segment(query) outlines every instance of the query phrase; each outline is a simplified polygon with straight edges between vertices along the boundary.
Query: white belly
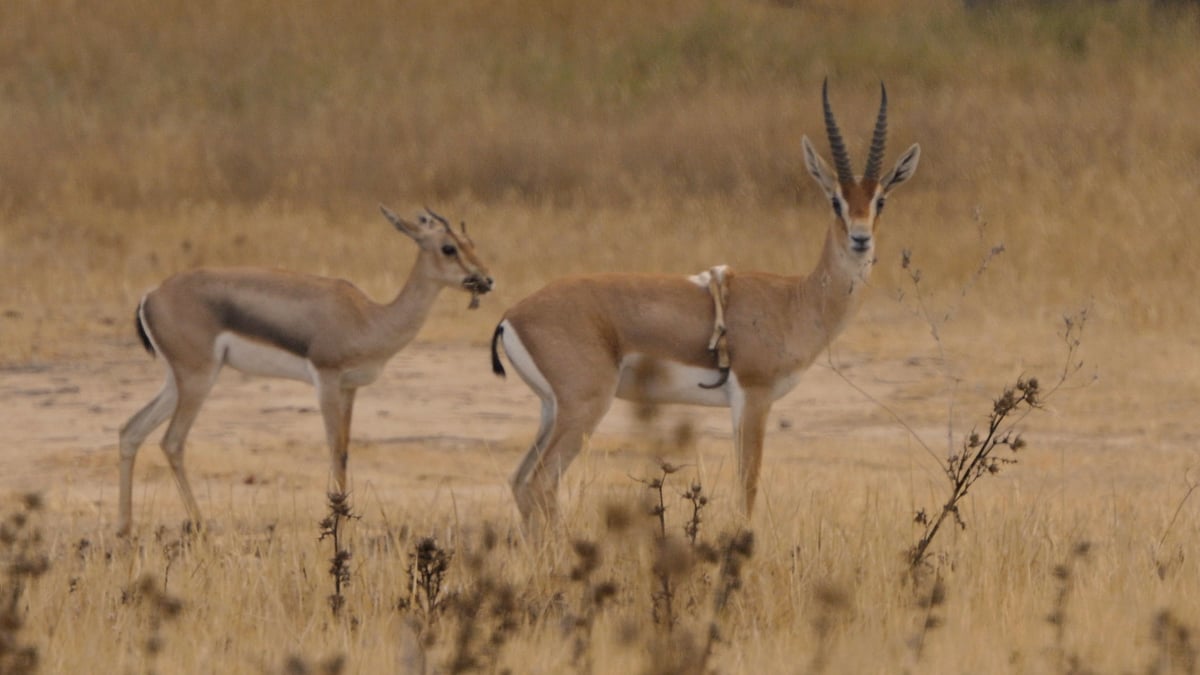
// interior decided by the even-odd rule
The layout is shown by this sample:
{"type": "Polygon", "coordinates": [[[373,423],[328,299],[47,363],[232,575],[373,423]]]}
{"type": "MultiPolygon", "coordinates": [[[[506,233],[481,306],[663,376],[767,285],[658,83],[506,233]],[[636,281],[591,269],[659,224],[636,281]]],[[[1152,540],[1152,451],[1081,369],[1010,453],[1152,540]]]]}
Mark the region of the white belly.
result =
{"type": "MultiPolygon", "coordinates": [[[[720,407],[730,407],[731,398],[741,388],[736,375],[731,372],[725,384],[715,389],[700,388],[700,383],[713,384],[719,380],[720,374],[716,368],[702,368],[663,360],[651,359],[639,354],[630,354],[622,359],[616,396],[621,399],[664,404],[674,403],[720,407]]],[[[798,384],[802,369],[777,379],[771,389],[771,400],[776,401],[788,393],[798,384]]]]}
{"type": "Polygon", "coordinates": [[[722,387],[714,389],[701,388],[700,384],[713,384],[719,380],[720,374],[716,368],[706,368],[691,366],[669,361],[647,358],[639,354],[629,354],[622,359],[616,396],[621,399],[655,403],[676,403],[720,407],[728,407],[730,403],[729,389],[736,386],[736,379],[733,375],[722,387]]]}
{"type": "Polygon", "coordinates": [[[248,339],[235,334],[226,332],[219,335],[214,344],[215,356],[234,368],[248,374],[289,379],[310,383],[314,382],[313,368],[308,360],[286,351],[255,340],[248,339]]]}

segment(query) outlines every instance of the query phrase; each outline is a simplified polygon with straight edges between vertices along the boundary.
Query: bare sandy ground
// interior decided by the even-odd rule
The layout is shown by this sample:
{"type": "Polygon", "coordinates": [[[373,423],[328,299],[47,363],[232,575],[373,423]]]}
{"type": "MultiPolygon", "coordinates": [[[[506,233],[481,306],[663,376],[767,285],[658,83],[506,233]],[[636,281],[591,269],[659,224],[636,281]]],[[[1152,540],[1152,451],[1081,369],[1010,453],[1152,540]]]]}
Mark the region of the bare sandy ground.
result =
{"type": "MultiPolygon", "coordinates": [[[[486,346],[417,343],[398,354],[377,383],[359,392],[352,434],[350,472],[355,492],[368,495],[368,509],[403,502],[411,508],[441,508],[484,495],[489,509],[508,509],[506,481],[537,429],[538,402],[514,374],[504,381],[491,374],[486,346]]],[[[901,348],[878,354],[860,341],[837,351],[840,374],[825,364],[814,365],[795,390],[775,405],[769,424],[764,481],[765,502],[777,491],[901,480],[915,484],[920,498],[940,481],[936,461],[892,415],[899,414],[937,454],[945,453],[949,394],[945,379],[927,358],[896,358],[901,348]]],[[[87,361],[11,367],[0,371],[0,423],[8,432],[0,453],[0,492],[43,492],[51,507],[73,515],[81,528],[111,531],[117,510],[117,429],[161,387],[163,366],[130,341],[105,347],[87,361]]],[[[1164,371],[1148,377],[1172,404],[1166,407],[1153,397],[1123,399],[1121,386],[1101,383],[1066,395],[1064,404],[1026,420],[1031,448],[1003,479],[1060,496],[1101,495],[1137,488],[1183,492],[1186,472],[1199,462],[1189,420],[1196,408],[1195,388],[1164,371]]],[[[299,383],[250,377],[225,369],[189,439],[187,466],[206,517],[227,523],[247,516],[234,511],[289,495],[305,519],[318,512],[329,472],[323,432],[312,389],[299,383]]],[[[651,472],[662,441],[687,426],[696,442],[678,460],[697,463],[718,500],[732,496],[734,473],[728,410],[672,406],[646,423],[628,403],[617,402],[598,430],[587,459],[571,469],[577,480],[624,480],[651,472]]],[[[179,522],[184,512],[157,444],[157,431],[141,450],[135,484],[135,520],[142,526],[179,522]]],[[[959,391],[961,424],[982,423],[988,407],[977,403],[997,394],[1006,380],[998,378],[959,391]]]]}

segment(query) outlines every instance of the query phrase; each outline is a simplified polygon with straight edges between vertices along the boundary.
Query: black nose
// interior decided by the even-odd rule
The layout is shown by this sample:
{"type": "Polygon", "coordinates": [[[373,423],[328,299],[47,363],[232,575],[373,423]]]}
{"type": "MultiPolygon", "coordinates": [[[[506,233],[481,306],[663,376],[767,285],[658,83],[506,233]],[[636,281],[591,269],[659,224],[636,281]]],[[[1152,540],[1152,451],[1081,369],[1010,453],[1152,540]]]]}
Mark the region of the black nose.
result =
{"type": "Polygon", "coordinates": [[[469,278],[464,282],[464,286],[476,292],[483,293],[489,292],[493,288],[494,282],[493,278],[489,276],[487,277],[475,275],[469,278]]]}
{"type": "Polygon", "coordinates": [[[864,252],[869,249],[871,241],[871,235],[852,235],[851,237],[853,249],[858,252],[864,252]]]}

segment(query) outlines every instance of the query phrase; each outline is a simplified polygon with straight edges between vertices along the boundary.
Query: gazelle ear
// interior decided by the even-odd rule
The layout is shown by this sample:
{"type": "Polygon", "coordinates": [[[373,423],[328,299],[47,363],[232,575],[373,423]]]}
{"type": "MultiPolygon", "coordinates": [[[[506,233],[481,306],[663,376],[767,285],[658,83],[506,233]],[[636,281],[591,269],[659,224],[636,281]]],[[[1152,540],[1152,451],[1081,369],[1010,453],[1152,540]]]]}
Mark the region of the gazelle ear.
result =
{"type": "Polygon", "coordinates": [[[805,134],[802,138],[805,165],[810,174],[821,187],[825,194],[827,199],[832,199],[837,193],[837,180],[826,163],[816,151],[805,134]]]}
{"type": "Polygon", "coordinates": [[[397,230],[413,239],[417,239],[420,231],[419,226],[409,223],[401,218],[385,206],[380,204],[380,211],[397,230]]]}
{"type": "Polygon", "coordinates": [[[919,144],[914,144],[903,153],[891,171],[881,180],[882,191],[885,195],[897,186],[911,178],[917,167],[920,155],[919,144]]]}

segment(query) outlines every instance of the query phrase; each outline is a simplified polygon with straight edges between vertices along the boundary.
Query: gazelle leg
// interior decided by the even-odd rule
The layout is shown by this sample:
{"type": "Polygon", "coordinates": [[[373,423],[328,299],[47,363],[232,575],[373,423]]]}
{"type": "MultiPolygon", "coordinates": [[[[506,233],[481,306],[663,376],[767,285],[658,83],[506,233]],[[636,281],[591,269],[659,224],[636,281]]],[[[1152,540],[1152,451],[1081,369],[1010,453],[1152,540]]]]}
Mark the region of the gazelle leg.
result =
{"type": "Polygon", "coordinates": [[[732,396],[731,407],[733,422],[733,432],[739,479],[743,492],[742,508],[745,516],[749,518],[752,512],[756,498],[762,458],[766,424],[772,401],[765,393],[754,390],[739,390],[732,396]]]}
{"type": "Polygon", "coordinates": [[[545,450],[555,423],[555,403],[552,397],[541,399],[541,418],[538,432],[533,444],[527,452],[511,479],[511,484],[515,490],[518,485],[523,485],[527,483],[531,474],[538,465],[545,450]]]}
{"type": "Polygon", "coordinates": [[[120,475],[119,514],[117,529],[117,535],[127,535],[131,529],[132,515],[132,489],[133,471],[137,453],[149,434],[171,416],[176,407],[178,397],[174,375],[169,369],[162,388],[156,396],[128,420],[121,428],[119,434],[120,475]]]}
{"type": "Polygon", "coordinates": [[[557,490],[561,476],[584,447],[584,442],[592,433],[611,405],[616,379],[614,374],[612,385],[604,388],[604,393],[579,400],[558,400],[550,429],[546,425],[546,410],[543,406],[543,425],[539,433],[539,440],[545,438],[544,448],[534,445],[524,459],[513,479],[512,488],[518,507],[527,526],[534,526],[539,517],[546,523],[553,523],[558,517],[557,490]]]}
{"type": "Polygon", "coordinates": [[[356,389],[342,387],[334,374],[318,377],[317,385],[319,402],[324,422],[327,440],[331,455],[331,468],[335,491],[344,493],[348,488],[346,475],[348,462],[349,431],[356,389]]]}
{"type": "Polygon", "coordinates": [[[175,371],[177,398],[175,410],[161,443],[161,447],[171,468],[190,520],[197,526],[202,526],[202,517],[187,478],[184,463],[184,452],[187,435],[215,381],[221,365],[217,364],[208,371],[199,371],[185,374],[175,371]]]}

